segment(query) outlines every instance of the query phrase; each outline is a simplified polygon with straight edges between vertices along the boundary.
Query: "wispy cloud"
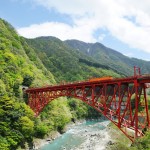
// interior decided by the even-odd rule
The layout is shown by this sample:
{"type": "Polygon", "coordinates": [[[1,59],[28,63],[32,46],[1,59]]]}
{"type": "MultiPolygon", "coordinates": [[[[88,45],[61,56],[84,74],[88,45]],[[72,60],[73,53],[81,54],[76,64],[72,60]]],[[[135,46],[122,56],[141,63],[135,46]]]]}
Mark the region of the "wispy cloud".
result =
{"type": "Polygon", "coordinates": [[[94,32],[98,29],[102,28],[106,28],[110,33],[113,36],[119,40],[129,45],[130,47],[137,48],[150,53],[150,42],[149,38],[150,32],[150,1],[148,0],[139,1],[135,0],[76,0],[53,0],[55,1],[49,0],[31,0],[37,5],[41,5],[49,10],[54,9],[58,12],[64,14],[70,15],[73,21],[74,25],[72,27],[71,25],[58,22],[48,22],[18,29],[18,32],[22,35],[26,37],[31,38],[39,36],[50,35],[55,36],[63,40],[68,39],[77,39],[82,40],[88,42],[92,42],[102,40],[105,36],[99,35],[97,39],[94,36],[94,32]]]}

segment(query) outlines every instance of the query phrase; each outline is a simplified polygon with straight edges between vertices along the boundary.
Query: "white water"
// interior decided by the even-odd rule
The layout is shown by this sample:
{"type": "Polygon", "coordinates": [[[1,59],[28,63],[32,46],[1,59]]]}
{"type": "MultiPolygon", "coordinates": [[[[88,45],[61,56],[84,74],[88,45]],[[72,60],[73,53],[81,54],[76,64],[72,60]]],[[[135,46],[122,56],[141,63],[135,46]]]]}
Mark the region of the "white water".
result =
{"type": "Polygon", "coordinates": [[[111,140],[106,129],[106,127],[109,123],[109,121],[103,121],[99,122],[93,121],[89,121],[73,126],[70,127],[67,132],[62,135],[58,138],[50,143],[42,147],[40,150],[105,150],[106,148],[107,143],[111,140]]]}

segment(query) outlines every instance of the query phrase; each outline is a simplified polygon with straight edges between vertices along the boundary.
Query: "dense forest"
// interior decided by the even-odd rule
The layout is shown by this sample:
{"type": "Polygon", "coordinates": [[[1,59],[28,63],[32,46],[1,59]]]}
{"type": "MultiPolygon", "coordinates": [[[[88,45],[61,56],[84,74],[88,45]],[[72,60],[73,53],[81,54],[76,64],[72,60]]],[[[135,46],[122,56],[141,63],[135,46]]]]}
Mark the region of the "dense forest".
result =
{"type": "Polygon", "coordinates": [[[75,40],[66,40],[65,43],[76,50],[82,52],[88,56],[92,57],[98,63],[102,65],[108,66],[110,68],[116,72],[117,72],[120,74],[128,75],[129,76],[133,75],[133,66],[137,66],[141,68],[142,73],[149,73],[150,71],[150,61],[146,61],[139,59],[134,58],[130,58],[116,51],[105,46],[100,43],[86,43],[81,41],[75,40]]]}
{"type": "MultiPolygon", "coordinates": [[[[29,147],[32,147],[32,142],[34,138],[43,138],[52,131],[58,131],[62,133],[65,126],[68,123],[73,119],[92,118],[100,117],[100,114],[87,105],[83,104],[83,102],[72,98],[63,97],[56,100],[47,105],[41,114],[36,118],[34,117],[34,113],[27,104],[27,95],[22,90],[23,87],[36,87],[57,84],[61,82],[67,82],[85,80],[94,77],[101,77],[105,76],[122,77],[128,75],[126,72],[118,69],[105,63],[101,63],[93,57],[81,51],[77,50],[67,43],[53,37],[42,37],[34,39],[26,39],[18,35],[14,28],[6,21],[0,18],[0,150],[10,150],[21,149],[29,147]]],[[[149,144],[144,145],[150,138],[149,132],[146,137],[137,142],[142,148],[149,147],[149,144]]],[[[148,67],[149,62],[141,61],[148,67]]],[[[128,66],[130,70],[132,66],[128,66]]],[[[145,72],[147,71],[145,67],[145,72]]]]}

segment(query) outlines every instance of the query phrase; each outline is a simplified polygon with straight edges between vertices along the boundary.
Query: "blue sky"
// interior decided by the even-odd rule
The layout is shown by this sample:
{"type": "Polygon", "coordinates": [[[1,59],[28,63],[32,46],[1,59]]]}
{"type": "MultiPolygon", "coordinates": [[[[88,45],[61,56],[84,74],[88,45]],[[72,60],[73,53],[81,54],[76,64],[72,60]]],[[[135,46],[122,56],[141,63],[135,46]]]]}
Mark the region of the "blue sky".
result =
{"type": "Polygon", "coordinates": [[[40,36],[54,36],[60,38],[61,40],[72,39],[76,39],[90,43],[99,42],[110,48],[114,49],[130,57],[134,57],[150,61],[150,37],[149,39],[150,31],[150,1],[148,0],[136,1],[138,0],[72,0],[10,0],[0,0],[0,17],[6,20],[14,26],[19,34],[25,37],[30,38],[34,38],[40,36]]]}

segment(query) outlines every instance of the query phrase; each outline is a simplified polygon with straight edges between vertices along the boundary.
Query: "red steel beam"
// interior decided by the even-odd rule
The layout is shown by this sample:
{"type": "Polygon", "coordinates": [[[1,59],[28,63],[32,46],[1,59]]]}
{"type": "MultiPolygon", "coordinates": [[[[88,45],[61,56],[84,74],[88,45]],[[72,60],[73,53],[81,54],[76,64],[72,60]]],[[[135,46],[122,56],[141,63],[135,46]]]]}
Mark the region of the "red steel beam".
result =
{"type": "Polygon", "coordinates": [[[60,85],[56,85],[39,88],[30,88],[25,91],[29,96],[29,106],[34,110],[36,117],[43,110],[45,106],[53,100],[59,97],[64,96],[68,96],[77,98],[81,100],[89,105],[94,108],[105,116],[117,126],[129,139],[133,141],[134,139],[139,137],[143,135],[142,131],[148,126],[150,128],[150,122],[148,106],[148,101],[146,93],[146,88],[148,88],[147,83],[150,83],[150,75],[141,75],[139,70],[139,74],[133,77],[129,77],[125,78],[108,80],[96,81],[87,81],[71,83],[60,85]],[[129,132],[129,129],[134,131],[134,135],[129,132]]]}

